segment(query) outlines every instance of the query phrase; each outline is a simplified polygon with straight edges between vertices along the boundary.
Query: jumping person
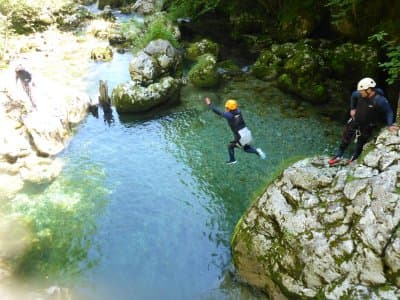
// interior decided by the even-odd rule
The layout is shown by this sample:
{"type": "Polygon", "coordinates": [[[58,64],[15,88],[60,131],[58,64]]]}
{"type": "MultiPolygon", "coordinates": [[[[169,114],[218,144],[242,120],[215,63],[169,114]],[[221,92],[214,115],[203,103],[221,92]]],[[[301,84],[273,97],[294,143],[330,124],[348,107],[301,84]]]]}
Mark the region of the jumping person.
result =
{"type": "Polygon", "coordinates": [[[221,111],[212,104],[210,98],[206,96],[205,102],[213,112],[222,117],[226,119],[232,131],[234,136],[234,140],[229,143],[228,147],[229,159],[226,163],[229,164],[235,164],[236,162],[234,154],[234,147],[243,148],[244,152],[257,154],[261,159],[265,159],[265,155],[263,151],[259,148],[256,149],[251,146],[252,137],[251,132],[246,126],[240,110],[238,108],[238,104],[236,100],[230,99],[225,102],[225,111],[223,112],[221,111]]]}
{"type": "Polygon", "coordinates": [[[356,149],[347,163],[350,163],[357,159],[362,152],[364,146],[371,136],[372,131],[382,114],[385,116],[386,124],[391,131],[398,130],[398,126],[393,125],[393,112],[388,101],[384,95],[383,91],[379,88],[377,88],[374,79],[366,77],[360,80],[357,85],[357,90],[352,93],[350,104],[350,118],[345,126],[344,125],[342,140],[338,150],[334,156],[328,162],[331,167],[342,160],[344,152],[354,138],[356,143],[356,149]]]}

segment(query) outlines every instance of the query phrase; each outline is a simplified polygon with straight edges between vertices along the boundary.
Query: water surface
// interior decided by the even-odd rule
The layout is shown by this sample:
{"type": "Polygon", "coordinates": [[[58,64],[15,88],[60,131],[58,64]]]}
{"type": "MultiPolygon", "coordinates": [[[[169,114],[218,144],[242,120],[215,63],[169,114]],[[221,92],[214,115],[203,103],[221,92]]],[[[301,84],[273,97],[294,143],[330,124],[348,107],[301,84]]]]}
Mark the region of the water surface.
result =
{"type": "MultiPolygon", "coordinates": [[[[231,262],[229,243],[235,225],[251,202],[283,161],[291,157],[329,153],[333,148],[326,136],[332,129],[316,117],[298,118],[287,118],[281,112],[286,109],[272,100],[288,100],[286,95],[280,94],[275,90],[258,92],[247,90],[245,83],[232,83],[231,87],[214,92],[216,104],[222,106],[222,100],[227,92],[237,94],[248,125],[252,129],[255,139],[254,144],[266,152],[268,158],[264,161],[253,155],[236,150],[238,164],[231,166],[224,165],[227,158],[226,144],[231,140],[231,134],[225,121],[214,114],[202,103],[201,94],[190,90],[186,92],[182,104],[165,110],[140,116],[119,116],[114,110],[114,122],[110,125],[89,115],[70,145],[63,157],[73,165],[80,164],[83,170],[93,164],[101,168],[104,186],[108,192],[106,205],[96,220],[96,231],[90,238],[92,247],[86,260],[96,261],[93,267],[84,271],[73,283],[75,293],[84,299],[229,299],[240,297],[244,299],[263,298],[236,283],[229,274],[231,262]]],[[[128,75],[122,66],[126,57],[122,55],[109,65],[95,66],[92,82],[99,78],[106,79],[111,87],[127,79],[128,75]]],[[[67,174],[76,170],[67,168],[64,173],[78,181],[83,180],[80,174],[67,174]]],[[[97,87],[94,83],[89,92],[95,95],[97,87]]]]}

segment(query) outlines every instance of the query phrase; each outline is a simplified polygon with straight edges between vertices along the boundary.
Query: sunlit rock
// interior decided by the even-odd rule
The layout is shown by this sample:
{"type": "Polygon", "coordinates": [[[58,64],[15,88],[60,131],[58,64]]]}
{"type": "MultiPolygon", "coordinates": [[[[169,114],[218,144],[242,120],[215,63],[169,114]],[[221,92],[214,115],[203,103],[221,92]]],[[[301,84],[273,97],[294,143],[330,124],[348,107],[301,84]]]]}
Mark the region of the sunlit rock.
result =
{"type": "Polygon", "coordinates": [[[147,111],[162,104],[172,102],[179,100],[179,90],[182,82],[178,79],[168,76],[162,78],[159,82],[151,84],[145,88],[137,82],[132,81],[125,84],[118,85],[113,91],[111,96],[113,104],[119,113],[131,113],[147,111]]]}
{"type": "Polygon", "coordinates": [[[22,179],[18,174],[16,175],[0,174],[0,200],[8,199],[12,199],[18,191],[22,189],[24,184],[23,180],[22,179]]]}
{"type": "Polygon", "coordinates": [[[151,56],[143,51],[141,51],[133,57],[130,63],[129,68],[130,76],[133,81],[138,81],[146,85],[151,83],[160,76],[161,72],[161,68],[157,63],[156,59],[151,56]]]}
{"type": "Polygon", "coordinates": [[[68,5],[63,5],[62,9],[58,10],[56,20],[58,25],[61,29],[68,30],[74,30],[84,25],[86,20],[90,20],[94,18],[94,14],[85,7],[81,5],[78,5],[71,3],[68,5]]]}
{"type": "Polygon", "coordinates": [[[113,56],[113,52],[111,48],[112,47],[107,46],[105,47],[98,47],[92,50],[91,53],[91,59],[98,61],[109,61],[111,60],[113,56]]]}
{"type": "Polygon", "coordinates": [[[58,176],[61,172],[64,164],[62,160],[58,158],[54,159],[50,158],[42,158],[32,157],[29,159],[24,160],[24,166],[20,170],[20,175],[23,180],[34,183],[39,183],[50,182],[58,176]]]}
{"type": "Polygon", "coordinates": [[[179,91],[182,84],[182,80],[173,77],[181,75],[178,71],[181,63],[182,57],[169,41],[159,39],[150,42],[143,50],[138,52],[133,58],[130,63],[129,68],[130,75],[132,80],[113,89],[111,97],[113,103],[119,113],[133,113],[146,111],[166,103],[171,103],[179,100],[179,91]]]}
{"type": "Polygon", "coordinates": [[[176,49],[173,46],[168,40],[157,39],[150,42],[142,51],[146,53],[156,60],[162,71],[161,74],[168,74],[173,75],[178,69],[182,60],[182,56],[180,52],[176,49]]]}
{"type": "Polygon", "coordinates": [[[54,160],[54,156],[61,152],[67,145],[73,134],[72,128],[81,122],[86,116],[91,101],[88,95],[75,91],[71,88],[58,83],[36,74],[32,75],[33,80],[29,86],[30,96],[25,92],[20,80],[16,81],[14,70],[12,69],[5,73],[1,83],[3,91],[0,95],[0,141],[2,145],[0,152],[0,168],[3,178],[0,182],[1,197],[9,198],[23,187],[24,181],[35,182],[48,182],[55,178],[61,171],[62,165],[59,160],[54,160]]]}
{"type": "Polygon", "coordinates": [[[104,20],[98,19],[94,19],[96,20],[91,21],[89,25],[86,28],[86,32],[92,35],[101,39],[105,39],[116,32],[116,27],[117,27],[114,23],[104,20]]]}
{"type": "Polygon", "coordinates": [[[156,81],[160,78],[169,75],[174,76],[175,73],[180,65],[182,58],[180,54],[171,44],[171,43],[165,40],[158,39],[150,42],[146,47],[135,55],[132,59],[129,66],[129,70],[132,81],[138,81],[143,85],[147,85],[156,81]]]}
{"type": "Polygon", "coordinates": [[[281,176],[274,181],[252,206],[238,224],[232,239],[232,250],[238,277],[249,284],[262,289],[274,299],[278,297],[298,298],[305,297],[335,299],[346,297],[353,299],[398,299],[400,295],[400,242],[398,228],[400,224],[399,157],[393,147],[397,147],[398,134],[384,129],[376,140],[370,143],[368,154],[354,166],[339,166],[330,168],[325,164],[314,164],[315,159],[305,159],[296,163],[283,172],[281,176]],[[372,162],[368,163],[370,157],[372,162]]]}
{"type": "Polygon", "coordinates": [[[153,0],[137,0],[134,4],[131,9],[132,11],[141,15],[148,15],[153,14],[156,10],[157,8],[155,2],[157,1],[153,0]]]}

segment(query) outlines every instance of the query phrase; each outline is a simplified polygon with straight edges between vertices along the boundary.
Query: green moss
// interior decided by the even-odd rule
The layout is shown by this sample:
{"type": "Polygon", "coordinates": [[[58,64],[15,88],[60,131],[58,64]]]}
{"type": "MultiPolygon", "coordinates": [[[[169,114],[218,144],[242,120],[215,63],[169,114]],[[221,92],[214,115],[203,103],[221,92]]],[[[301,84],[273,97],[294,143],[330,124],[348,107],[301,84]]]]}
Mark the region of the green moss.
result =
{"type": "Polygon", "coordinates": [[[210,40],[206,39],[202,39],[201,41],[194,43],[190,44],[190,45],[187,50],[187,58],[191,60],[195,60],[202,55],[206,54],[207,53],[212,54],[214,57],[218,57],[219,52],[219,48],[218,44],[210,40]]]}
{"type": "Polygon", "coordinates": [[[151,21],[145,30],[144,34],[138,35],[136,39],[134,39],[133,43],[133,47],[134,47],[133,51],[136,52],[142,49],[149,43],[154,40],[160,39],[167,40],[176,48],[180,48],[181,46],[172,31],[171,21],[165,17],[160,17],[151,21]]]}
{"type": "Polygon", "coordinates": [[[215,57],[210,54],[207,54],[200,56],[197,62],[190,70],[188,74],[189,79],[191,83],[197,87],[205,88],[206,87],[214,87],[218,85],[219,81],[219,76],[216,69],[216,61],[215,57]]]}
{"type": "Polygon", "coordinates": [[[290,91],[292,91],[294,90],[294,86],[293,81],[291,76],[285,73],[281,75],[278,78],[277,83],[278,81],[278,86],[284,89],[286,89],[290,91]]]}
{"type": "Polygon", "coordinates": [[[376,149],[376,147],[374,143],[367,143],[364,147],[362,152],[358,159],[356,160],[359,161],[364,161],[365,156],[369,153],[375,149],[376,149]]]}
{"type": "Polygon", "coordinates": [[[352,175],[348,175],[346,178],[345,182],[346,184],[359,179],[360,178],[355,177],[352,175]]]}

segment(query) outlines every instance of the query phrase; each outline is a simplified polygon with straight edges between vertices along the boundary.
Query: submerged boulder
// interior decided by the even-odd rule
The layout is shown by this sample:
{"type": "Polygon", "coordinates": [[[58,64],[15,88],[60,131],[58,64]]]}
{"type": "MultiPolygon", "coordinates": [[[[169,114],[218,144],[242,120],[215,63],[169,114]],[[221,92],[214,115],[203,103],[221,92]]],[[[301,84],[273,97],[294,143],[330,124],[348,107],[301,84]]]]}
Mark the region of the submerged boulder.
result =
{"type": "Polygon", "coordinates": [[[323,157],[310,158],[298,162],[286,169],[280,177],[276,179],[254,203],[237,225],[232,241],[233,258],[239,277],[249,284],[263,290],[273,298],[306,298],[339,299],[347,297],[354,299],[400,299],[400,240],[399,236],[400,208],[399,178],[400,174],[400,133],[383,130],[375,142],[371,142],[365,151],[365,156],[352,166],[344,166],[328,167],[327,158],[323,157]]]}

